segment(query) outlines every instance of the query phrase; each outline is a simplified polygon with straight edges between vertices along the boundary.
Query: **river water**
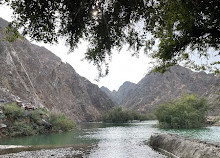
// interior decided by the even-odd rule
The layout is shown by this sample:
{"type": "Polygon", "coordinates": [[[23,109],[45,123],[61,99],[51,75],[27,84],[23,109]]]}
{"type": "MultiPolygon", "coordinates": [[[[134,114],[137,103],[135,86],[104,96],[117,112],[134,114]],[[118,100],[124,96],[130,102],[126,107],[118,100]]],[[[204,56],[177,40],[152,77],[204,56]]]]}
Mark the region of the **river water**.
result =
{"type": "Polygon", "coordinates": [[[153,126],[158,122],[154,121],[147,121],[138,123],[118,124],[113,124],[91,123],[83,124],[79,126],[79,129],[73,131],[62,133],[54,134],[40,135],[25,137],[18,137],[14,138],[0,139],[0,144],[3,145],[86,145],[97,144],[88,157],[93,158],[160,158],[167,157],[155,151],[148,146],[145,142],[147,142],[152,134],[157,133],[174,133],[198,139],[206,140],[212,142],[220,142],[220,127],[211,127],[196,129],[187,129],[175,130],[169,129],[165,130],[159,129],[153,126]]]}

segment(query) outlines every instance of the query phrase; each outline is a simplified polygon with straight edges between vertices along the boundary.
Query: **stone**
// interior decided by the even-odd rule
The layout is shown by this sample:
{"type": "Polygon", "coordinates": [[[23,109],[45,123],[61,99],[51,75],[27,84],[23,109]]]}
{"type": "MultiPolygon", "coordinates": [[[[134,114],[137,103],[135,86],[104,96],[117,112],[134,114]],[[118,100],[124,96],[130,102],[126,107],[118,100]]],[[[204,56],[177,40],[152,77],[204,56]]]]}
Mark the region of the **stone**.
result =
{"type": "Polygon", "coordinates": [[[1,123],[0,126],[0,128],[6,128],[8,126],[5,124],[1,123]]]}
{"type": "MultiPolygon", "coordinates": [[[[0,158],[68,158],[73,157],[75,158],[88,157],[88,156],[90,152],[94,147],[95,146],[86,146],[82,148],[76,147],[67,147],[63,148],[47,149],[43,149],[31,151],[23,151],[16,153],[12,153],[8,154],[0,155],[0,158]]],[[[16,146],[11,146],[13,145],[8,146],[4,145],[0,145],[0,150],[3,149],[20,148],[27,148],[28,150],[28,147],[16,146]]]]}
{"type": "Polygon", "coordinates": [[[212,143],[211,143],[204,141],[192,139],[177,135],[173,134],[155,134],[150,137],[149,144],[150,145],[155,149],[160,151],[164,151],[164,153],[170,153],[176,156],[176,157],[187,158],[220,158],[220,144],[212,143]]]}
{"type": "Polygon", "coordinates": [[[35,106],[29,103],[27,105],[26,103],[24,107],[25,109],[26,110],[35,110],[35,106]]]}
{"type": "Polygon", "coordinates": [[[23,105],[21,100],[16,99],[16,103],[19,107],[23,107],[21,106],[23,105]]]}
{"type": "Polygon", "coordinates": [[[217,121],[217,122],[212,125],[216,126],[220,126],[220,121],[217,121]]]}

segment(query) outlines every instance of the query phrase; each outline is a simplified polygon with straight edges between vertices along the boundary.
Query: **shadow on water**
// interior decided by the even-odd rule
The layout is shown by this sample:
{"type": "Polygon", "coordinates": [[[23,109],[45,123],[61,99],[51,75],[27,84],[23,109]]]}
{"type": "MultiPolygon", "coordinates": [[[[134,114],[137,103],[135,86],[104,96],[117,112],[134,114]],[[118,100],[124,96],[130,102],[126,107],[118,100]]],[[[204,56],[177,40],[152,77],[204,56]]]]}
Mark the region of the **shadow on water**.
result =
{"type": "Polygon", "coordinates": [[[39,135],[29,136],[24,137],[4,138],[0,139],[0,145],[21,145],[25,146],[30,145],[85,145],[94,144],[98,143],[99,140],[86,137],[84,136],[88,134],[88,132],[94,131],[92,132],[94,132],[101,129],[102,128],[113,127],[125,127],[134,126],[131,124],[113,124],[95,123],[84,123],[79,125],[78,129],[72,131],[60,133],[43,134],[39,135]]]}
{"type": "Polygon", "coordinates": [[[74,130],[76,131],[71,131],[62,133],[58,133],[46,134],[30,136],[23,137],[7,138],[1,139],[0,142],[1,145],[21,145],[25,146],[30,145],[83,145],[97,143],[97,141],[92,139],[83,139],[83,137],[79,137],[79,136],[83,136],[83,132],[82,132],[78,130],[74,130]]]}

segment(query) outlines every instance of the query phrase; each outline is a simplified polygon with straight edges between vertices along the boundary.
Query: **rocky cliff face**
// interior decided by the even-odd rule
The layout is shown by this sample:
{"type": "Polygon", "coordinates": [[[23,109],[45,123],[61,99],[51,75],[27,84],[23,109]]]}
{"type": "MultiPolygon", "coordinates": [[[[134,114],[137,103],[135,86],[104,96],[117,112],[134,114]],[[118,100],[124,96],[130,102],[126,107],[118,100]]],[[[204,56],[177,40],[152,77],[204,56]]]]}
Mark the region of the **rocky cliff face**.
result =
{"type": "Polygon", "coordinates": [[[102,112],[105,112],[113,106],[114,104],[109,97],[98,88],[98,86],[93,84],[86,79],[77,74],[73,68],[68,64],[63,63],[60,59],[44,47],[40,47],[32,44],[26,39],[19,39],[15,42],[11,43],[4,41],[4,35],[3,30],[7,23],[7,22],[0,18],[0,97],[9,101],[19,97],[19,98],[25,102],[30,102],[37,106],[45,106],[51,110],[63,112],[74,119],[76,122],[87,121],[94,121],[99,119],[102,112]]]}
{"type": "Polygon", "coordinates": [[[116,106],[118,106],[119,105],[117,101],[116,101],[118,98],[117,94],[115,90],[111,91],[106,87],[102,86],[100,89],[105,93],[106,93],[109,98],[113,101],[116,106]]]}
{"type": "Polygon", "coordinates": [[[101,87],[101,90],[105,92],[113,101],[117,106],[118,106],[122,105],[124,100],[129,94],[133,89],[135,86],[135,84],[131,82],[127,81],[126,82],[125,81],[121,87],[120,85],[120,89],[119,87],[118,91],[112,90],[114,91],[110,91],[107,87],[101,87]]]}
{"type": "Polygon", "coordinates": [[[130,84],[126,83],[121,86],[118,91],[115,99],[114,100],[118,103],[127,108],[144,111],[152,112],[156,105],[164,102],[170,99],[174,99],[181,96],[183,92],[184,93],[194,93],[200,96],[207,96],[210,102],[215,102],[215,107],[213,106],[213,110],[216,114],[220,112],[219,102],[216,102],[216,98],[220,96],[216,93],[220,91],[220,81],[219,77],[215,77],[214,75],[208,74],[204,72],[194,72],[189,69],[184,68],[180,66],[174,66],[167,72],[163,74],[157,73],[151,73],[145,76],[141,81],[136,84],[130,84]]]}

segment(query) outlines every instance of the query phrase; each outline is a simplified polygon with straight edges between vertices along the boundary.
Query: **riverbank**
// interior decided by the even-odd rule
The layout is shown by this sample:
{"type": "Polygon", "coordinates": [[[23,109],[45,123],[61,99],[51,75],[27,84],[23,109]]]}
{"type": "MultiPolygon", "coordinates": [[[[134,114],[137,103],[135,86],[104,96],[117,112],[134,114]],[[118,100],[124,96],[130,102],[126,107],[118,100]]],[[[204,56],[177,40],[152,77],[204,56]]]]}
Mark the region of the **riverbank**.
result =
{"type": "Polygon", "coordinates": [[[74,129],[75,129],[76,125],[71,119],[62,113],[60,112],[52,112],[47,110],[46,108],[40,107],[31,108],[31,109],[26,106],[23,107],[20,103],[12,102],[14,103],[6,104],[0,104],[0,138],[8,137],[25,136],[36,135],[38,134],[51,133],[63,131],[68,131],[74,129]]]}
{"type": "Polygon", "coordinates": [[[149,145],[153,147],[155,150],[162,151],[172,154],[174,157],[189,158],[220,158],[220,143],[211,143],[204,141],[193,139],[188,138],[173,134],[156,134],[151,136],[149,141],[149,145]]]}
{"type": "MultiPolygon", "coordinates": [[[[89,123],[81,124],[77,130],[67,132],[46,134],[23,137],[17,137],[4,139],[0,139],[1,145],[9,145],[34,146],[39,146],[42,148],[24,150],[26,151],[30,151],[32,152],[24,153],[25,157],[30,157],[31,154],[36,154],[40,157],[51,157],[53,153],[50,155],[39,156],[40,154],[47,154],[43,152],[51,152],[46,150],[52,150],[56,153],[63,153],[63,155],[74,154],[74,152],[71,153],[71,149],[65,149],[73,146],[73,150],[77,150],[82,151],[82,154],[86,153],[86,149],[88,145],[97,144],[91,151],[87,152],[86,157],[95,158],[99,157],[104,158],[112,158],[116,157],[131,158],[163,158],[167,157],[162,152],[158,152],[147,145],[143,142],[149,141],[151,136],[157,133],[173,133],[185,136],[189,136],[192,138],[202,140],[208,140],[211,142],[220,142],[220,127],[215,126],[198,129],[166,129],[154,128],[158,121],[145,121],[137,123],[117,124],[89,123]],[[55,146],[57,147],[46,148],[44,146],[55,146]],[[58,145],[61,149],[59,150],[53,150],[54,149],[58,149],[58,145]],[[74,147],[80,145],[81,147],[78,148],[74,147]],[[36,153],[31,151],[40,151],[36,153]]],[[[172,140],[168,143],[173,144],[173,148],[178,145],[176,140],[172,142],[172,140]]],[[[21,149],[20,151],[16,151],[16,153],[21,152],[23,153],[21,149]]],[[[186,148],[189,144],[185,144],[186,146],[182,148],[186,148]]],[[[8,154],[11,153],[8,149],[8,154]]],[[[189,148],[193,148],[191,145],[189,148]]],[[[181,140],[179,142],[181,145],[181,140]]],[[[177,150],[181,150],[181,148],[177,150]]]]}
{"type": "Polygon", "coordinates": [[[45,146],[26,147],[22,146],[5,146],[5,148],[0,150],[0,158],[20,158],[29,157],[34,158],[45,157],[49,158],[51,157],[55,158],[68,157],[80,158],[90,154],[91,150],[95,147],[95,145],[91,145],[85,146],[86,145],[83,145],[79,146],[67,146],[63,147],[45,146]]]}

